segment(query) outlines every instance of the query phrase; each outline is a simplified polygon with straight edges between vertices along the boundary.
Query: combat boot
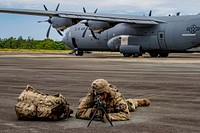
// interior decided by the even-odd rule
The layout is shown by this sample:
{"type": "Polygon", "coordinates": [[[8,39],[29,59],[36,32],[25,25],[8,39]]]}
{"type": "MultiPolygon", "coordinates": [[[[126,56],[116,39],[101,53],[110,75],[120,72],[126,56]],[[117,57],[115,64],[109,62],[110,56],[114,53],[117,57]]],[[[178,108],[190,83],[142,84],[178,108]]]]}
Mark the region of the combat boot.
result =
{"type": "Polygon", "coordinates": [[[150,101],[149,100],[144,98],[145,99],[137,99],[138,105],[139,106],[149,106],[150,105],[150,101]]]}

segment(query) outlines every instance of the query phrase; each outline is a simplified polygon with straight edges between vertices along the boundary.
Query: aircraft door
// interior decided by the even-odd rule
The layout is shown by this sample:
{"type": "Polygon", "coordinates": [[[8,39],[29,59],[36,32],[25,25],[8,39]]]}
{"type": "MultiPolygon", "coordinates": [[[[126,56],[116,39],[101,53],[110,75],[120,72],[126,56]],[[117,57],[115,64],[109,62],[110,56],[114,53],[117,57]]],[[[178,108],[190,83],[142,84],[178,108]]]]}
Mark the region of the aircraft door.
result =
{"type": "Polygon", "coordinates": [[[167,48],[165,40],[165,32],[163,31],[159,31],[158,34],[158,43],[160,47],[160,49],[166,49],[167,48]]]}
{"type": "Polygon", "coordinates": [[[76,39],[74,38],[72,38],[72,46],[73,44],[74,48],[78,48],[77,44],[76,43],[76,39]]]}

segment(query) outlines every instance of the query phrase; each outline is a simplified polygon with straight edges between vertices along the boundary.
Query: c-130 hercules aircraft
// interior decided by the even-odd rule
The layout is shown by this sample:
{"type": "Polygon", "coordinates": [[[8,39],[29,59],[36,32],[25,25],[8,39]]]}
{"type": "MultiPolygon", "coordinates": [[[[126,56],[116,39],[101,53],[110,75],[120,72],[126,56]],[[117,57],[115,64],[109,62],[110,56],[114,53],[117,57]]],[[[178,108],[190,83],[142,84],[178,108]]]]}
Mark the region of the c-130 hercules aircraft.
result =
{"type": "Polygon", "coordinates": [[[87,13],[83,7],[84,12],[76,12],[58,11],[59,3],[55,11],[49,11],[45,5],[44,6],[45,10],[16,9],[6,8],[0,8],[0,12],[5,13],[23,14],[28,15],[47,16],[50,18],[43,22],[49,22],[50,26],[47,32],[47,36],[48,38],[51,26],[57,30],[60,35],[62,35],[61,31],[67,29],[64,37],[63,38],[63,42],[71,48],[76,55],[82,56],[85,51],[105,51],[120,52],[126,57],[134,56],[137,57],[147,52],[152,57],[168,57],[169,53],[184,53],[191,52],[190,49],[196,47],[200,45],[200,15],[175,16],[153,17],[151,15],[151,10],[148,16],[133,16],[114,14],[96,14],[97,10],[93,13],[87,13]]]}

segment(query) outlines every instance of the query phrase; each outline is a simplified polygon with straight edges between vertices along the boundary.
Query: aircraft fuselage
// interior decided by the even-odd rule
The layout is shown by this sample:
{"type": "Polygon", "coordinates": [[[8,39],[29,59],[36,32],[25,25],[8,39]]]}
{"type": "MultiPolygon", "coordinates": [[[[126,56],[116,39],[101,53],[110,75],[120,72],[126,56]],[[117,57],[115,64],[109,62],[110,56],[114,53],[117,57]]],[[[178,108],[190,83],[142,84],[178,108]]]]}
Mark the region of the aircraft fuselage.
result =
{"type": "Polygon", "coordinates": [[[99,34],[97,33],[95,34],[97,38],[96,40],[88,29],[84,37],[82,36],[84,31],[86,27],[83,23],[79,23],[67,29],[63,42],[71,48],[73,49],[76,48],[82,51],[115,51],[120,52],[124,54],[141,54],[146,52],[153,53],[163,53],[180,52],[184,52],[188,49],[198,46],[200,43],[200,15],[193,15],[189,16],[177,16],[157,17],[154,18],[160,20],[166,21],[157,25],[151,26],[141,26],[139,25],[135,26],[130,24],[124,23],[120,23],[109,29],[105,30],[99,34]],[[133,45],[137,47],[130,51],[125,48],[125,50],[119,49],[123,45],[131,46],[130,47],[131,50],[133,45]],[[137,49],[141,49],[138,52],[137,49]]]}

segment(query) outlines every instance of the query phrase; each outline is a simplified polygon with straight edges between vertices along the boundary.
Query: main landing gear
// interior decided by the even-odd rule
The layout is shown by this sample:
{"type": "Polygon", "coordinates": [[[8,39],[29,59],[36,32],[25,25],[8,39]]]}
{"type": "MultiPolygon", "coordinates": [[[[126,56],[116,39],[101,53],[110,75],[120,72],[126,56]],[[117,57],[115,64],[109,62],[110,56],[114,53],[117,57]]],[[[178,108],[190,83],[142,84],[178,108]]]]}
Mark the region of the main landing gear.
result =
{"type": "MultiPolygon", "coordinates": [[[[150,57],[168,57],[169,53],[165,52],[160,53],[156,52],[149,52],[150,57]]],[[[131,54],[123,53],[123,56],[126,57],[132,57],[130,56],[137,57],[142,56],[142,54],[131,54]]]]}
{"type": "Polygon", "coordinates": [[[165,52],[161,53],[155,52],[149,52],[149,55],[152,57],[168,57],[169,53],[165,52]]]}
{"type": "Polygon", "coordinates": [[[131,54],[123,53],[123,56],[126,57],[132,57],[130,56],[137,57],[142,56],[142,54],[131,54]]]}

